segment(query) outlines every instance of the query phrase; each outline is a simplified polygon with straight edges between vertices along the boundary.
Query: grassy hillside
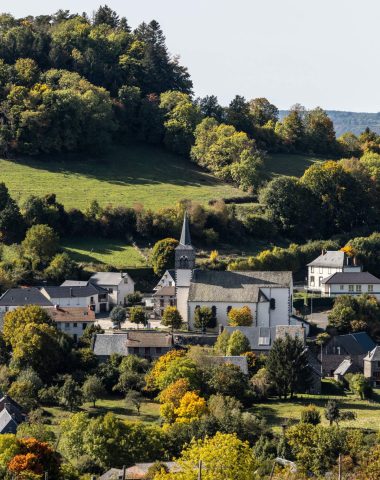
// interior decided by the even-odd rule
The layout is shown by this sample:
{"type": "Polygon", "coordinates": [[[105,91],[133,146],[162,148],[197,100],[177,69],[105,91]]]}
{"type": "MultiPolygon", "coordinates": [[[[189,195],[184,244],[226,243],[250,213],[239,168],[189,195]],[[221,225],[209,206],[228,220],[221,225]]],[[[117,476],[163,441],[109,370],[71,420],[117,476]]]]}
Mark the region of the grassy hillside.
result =
{"type": "Polygon", "coordinates": [[[21,203],[30,195],[43,195],[50,192],[55,192],[59,201],[67,207],[86,208],[92,200],[96,199],[102,205],[110,204],[131,206],[138,202],[149,208],[156,209],[166,206],[170,206],[182,199],[189,199],[203,203],[213,199],[225,198],[244,195],[241,191],[229,185],[224,184],[183,158],[159,148],[142,145],[126,147],[114,147],[108,154],[95,158],[87,158],[79,156],[51,157],[13,161],[0,159],[0,181],[5,182],[14,198],[21,203]]]}
{"type": "Polygon", "coordinates": [[[325,161],[326,159],[319,158],[312,156],[305,155],[285,154],[273,154],[269,155],[265,161],[265,167],[266,171],[271,175],[269,176],[282,175],[296,176],[298,177],[302,176],[305,170],[310,167],[314,163],[320,161],[325,161]]]}

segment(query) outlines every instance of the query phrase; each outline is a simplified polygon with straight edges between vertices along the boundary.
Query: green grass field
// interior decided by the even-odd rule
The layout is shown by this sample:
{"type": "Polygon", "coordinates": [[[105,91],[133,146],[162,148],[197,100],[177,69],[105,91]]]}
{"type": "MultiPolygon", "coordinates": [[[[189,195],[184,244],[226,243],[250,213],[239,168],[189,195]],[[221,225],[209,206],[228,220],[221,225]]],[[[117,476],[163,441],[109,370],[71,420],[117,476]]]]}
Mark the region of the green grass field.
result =
{"type": "Polygon", "coordinates": [[[61,245],[70,255],[76,261],[82,263],[98,263],[111,265],[117,268],[130,267],[140,267],[146,265],[146,261],[136,248],[121,241],[106,239],[100,238],[78,238],[62,239],[61,245]]]}
{"type": "Polygon", "coordinates": [[[355,420],[342,422],[342,426],[365,429],[380,430],[380,403],[376,401],[361,400],[351,394],[344,396],[303,395],[293,400],[282,401],[273,399],[260,404],[255,404],[252,411],[263,416],[267,421],[268,425],[273,428],[277,432],[281,430],[281,425],[285,424],[289,421],[299,421],[302,407],[312,404],[318,407],[320,412],[323,425],[328,425],[328,421],[324,418],[324,409],[327,402],[330,398],[337,399],[342,410],[349,410],[355,412],[356,416],[355,420]]]}
{"type": "Polygon", "coordinates": [[[265,161],[265,168],[271,177],[272,176],[282,175],[295,176],[299,177],[303,175],[304,171],[308,168],[313,164],[319,161],[325,161],[326,159],[319,158],[311,156],[304,155],[286,154],[273,154],[269,155],[265,161]]]}
{"type": "Polygon", "coordinates": [[[47,193],[56,193],[59,201],[69,208],[85,209],[91,201],[96,199],[103,206],[107,204],[132,206],[137,203],[156,210],[162,207],[172,206],[181,199],[189,199],[206,204],[209,200],[245,195],[242,191],[219,181],[183,157],[170,153],[161,148],[142,145],[135,145],[127,147],[114,147],[106,154],[97,158],[87,158],[81,155],[53,157],[46,156],[42,159],[21,159],[13,161],[0,159],[0,181],[5,182],[14,198],[21,204],[29,195],[43,195],[47,193]]]}

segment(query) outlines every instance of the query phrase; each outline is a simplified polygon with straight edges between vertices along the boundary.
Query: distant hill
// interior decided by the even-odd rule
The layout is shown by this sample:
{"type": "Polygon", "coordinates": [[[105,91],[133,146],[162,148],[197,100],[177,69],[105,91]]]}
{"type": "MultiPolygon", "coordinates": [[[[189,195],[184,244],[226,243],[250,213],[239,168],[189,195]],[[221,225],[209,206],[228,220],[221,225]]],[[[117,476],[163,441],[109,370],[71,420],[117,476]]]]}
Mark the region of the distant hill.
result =
{"type": "MultiPolygon", "coordinates": [[[[380,112],[378,113],[355,112],[339,111],[331,110],[333,111],[327,111],[327,113],[333,121],[337,137],[338,137],[344,133],[350,131],[355,134],[359,134],[368,127],[380,135],[380,112]]],[[[280,112],[280,119],[287,115],[288,111],[282,110],[280,112]]]]}

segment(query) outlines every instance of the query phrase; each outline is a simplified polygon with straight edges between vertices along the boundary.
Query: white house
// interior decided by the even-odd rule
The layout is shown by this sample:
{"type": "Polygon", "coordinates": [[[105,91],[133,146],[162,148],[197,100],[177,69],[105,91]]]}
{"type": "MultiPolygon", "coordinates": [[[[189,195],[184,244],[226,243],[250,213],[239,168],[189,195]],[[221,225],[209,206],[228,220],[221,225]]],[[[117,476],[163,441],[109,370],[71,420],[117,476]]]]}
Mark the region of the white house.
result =
{"type": "Polygon", "coordinates": [[[2,319],[5,313],[13,310],[19,307],[30,305],[37,305],[43,308],[49,308],[53,307],[53,303],[41,293],[39,289],[35,287],[22,287],[18,288],[13,288],[9,289],[1,296],[0,301],[0,321],[2,325],[2,319]]]}
{"type": "Polygon", "coordinates": [[[354,295],[369,294],[374,296],[380,301],[380,279],[368,272],[350,272],[342,271],[344,272],[335,273],[322,280],[322,296],[335,297],[341,295],[354,295]]]}
{"type": "Polygon", "coordinates": [[[76,341],[81,337],[88,326],[94,325],[96,320],[95,313],[91,308],[85,307],[74,307],[64,308],[56,305],[55,307],[47,309],[50,316],[54,321],[58,329],[71,336],[76,341]]]}
{"type": "Polygon", "coordinates": [[[52,304],[62,308],[69,307],[87,307],[92,309],[95,313],[104,312],[109,310],[108,291],[101,287],[91,284],[84,286],[61,286],[43,287],[40,291],[52,304]]]}
{"type": "Polygon", "coordinates": [[[175,285],[175,269],[170,269],[165,271],[160,280],[157,284],[155,288],[153,290],[157,291],[158,290],[165,287],[174,287],[175,285]]]}
{"type": "Polygon", "coordinates": [[[323,250],[321,255],[307,265],[308,269],[308,274],[307,289],[312,291],[321,292],[322,294],[323,287],[322,280],[335,273],[342,272],[362,272],[362,267],[356,264],[356,259],[348,256],[344,251],[329,251],[323,250]]]}
{"type": "Polygon", "coordinates": [[[117,305],[124,305],[126,302],[126,296],[129,294],[134,292],[135,288],[135,283],[131,277],[127,272],[97,272],[91,276],[89,282],[108,291],[110,305],[114,306],[117,305]]]}

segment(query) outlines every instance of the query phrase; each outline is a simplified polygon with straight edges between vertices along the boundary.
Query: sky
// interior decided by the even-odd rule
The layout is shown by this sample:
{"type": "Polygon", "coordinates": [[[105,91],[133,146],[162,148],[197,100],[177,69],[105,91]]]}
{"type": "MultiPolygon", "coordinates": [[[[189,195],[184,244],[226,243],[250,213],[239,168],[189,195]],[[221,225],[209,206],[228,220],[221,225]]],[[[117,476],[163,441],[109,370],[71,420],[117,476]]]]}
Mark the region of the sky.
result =
{"type": "MultiPolygon", "coordinates": [[[[380,2],[375,0],[151,0],[104,0],[109,6],[128,19],[129,24],[133,28],[143,21],[158,20],[165,34],[170,53],[180,55],[182,63],[188,67],[194,84],[195,96],[216,95],[222,105],[227,105],[237,93],[247,98],[266,97],[280,109],[286,109],[298,102],[309,108],[320,106],[325,109],[370,112],[380,112],[380,63],[378,54],[380,43],[378,24],[380,13],[380,2]]],[[[73,12],[92,12],[101,4],[96,0],[0,0],[0,11],[7,12],[19,17],[53,13],[59,9],[68,9],[73,12]]]]}

